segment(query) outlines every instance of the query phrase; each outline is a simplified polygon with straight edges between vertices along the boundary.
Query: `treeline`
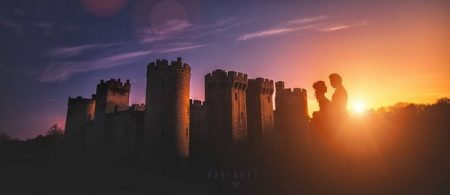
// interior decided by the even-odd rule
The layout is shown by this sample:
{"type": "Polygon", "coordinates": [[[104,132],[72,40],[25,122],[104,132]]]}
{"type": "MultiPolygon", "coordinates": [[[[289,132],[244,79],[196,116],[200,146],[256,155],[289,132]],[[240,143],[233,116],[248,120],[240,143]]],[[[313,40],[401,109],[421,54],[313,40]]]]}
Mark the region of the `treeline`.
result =
{"type": "Polygon", "coordinates": [[[436,103],[429,105],[421,105],[404,103],[400,103],[393,106],[381,109],[374,113],[369,120],[370,124],[367,125],[375,140],[377,149],[385,165],[388,169],[389,173],[397,184],[411,187],[413,189],[422,186],[428,189],[434,189],[434,192],[442,192],[446,190],[450,190],[448,183],[450,176],[450,99],[446,98],[441,98],[436,103]]]}
{"type": "Polygon", "coordinates": [[[0,133],[0,165],[20,165],[38,161],[47,160],[51,158],[56,156],[62,152],[63,144],[64,133],[62,129],[55,124],[51,126],[45,135],[39,135],[34,138],[25,140],[12,139],[10,136],[5,133],[0,133]]]}

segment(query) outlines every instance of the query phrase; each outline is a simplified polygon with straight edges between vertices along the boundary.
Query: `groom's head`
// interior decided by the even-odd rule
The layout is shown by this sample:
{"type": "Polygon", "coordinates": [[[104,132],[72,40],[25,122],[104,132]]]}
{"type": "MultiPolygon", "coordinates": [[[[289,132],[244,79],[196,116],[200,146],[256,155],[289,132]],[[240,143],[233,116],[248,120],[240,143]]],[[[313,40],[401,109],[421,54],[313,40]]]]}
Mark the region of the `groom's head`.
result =
{"type": "Polygon", "coordinates": [[[340,75],[336,73],[332,73],[334,74],[330,74],[329,77],[331,86],[334,88],[341,86],[342,86],[342,79],[340,75]]]}

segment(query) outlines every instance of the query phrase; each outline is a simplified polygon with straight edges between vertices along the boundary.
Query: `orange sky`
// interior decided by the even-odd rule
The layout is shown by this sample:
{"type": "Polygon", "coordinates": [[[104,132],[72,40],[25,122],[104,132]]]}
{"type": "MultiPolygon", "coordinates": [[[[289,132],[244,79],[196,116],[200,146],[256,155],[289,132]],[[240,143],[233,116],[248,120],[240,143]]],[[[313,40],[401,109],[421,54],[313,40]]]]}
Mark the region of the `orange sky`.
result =
{"type": "MultiPolygon", "coordinates": [[[[368,18],[363,25],[334,32],[300,36],[293,36],[280,41],[276,46],[278,53],[266,54],[281,64],[277,66],[263,66],[270,67],[259,74],[269,72],[268,77],[274,75],[276,79],[285,80],[288,87],[307,87],[310,107],[310,112],[318,109],[313,94],[312,83],[317,80],[323,80],[329,83],[328,74],[335,72],[340,73],[344,80],[344,84],[349,94],[349,109],[354,101],[358,99],[363,100],[369,107],[374,108],[394,104],[398,102],[431,103],[441,97],[450,97],[450,19],[447,8],[438,7],[439,5],[420,4],[408,6],[407,11],[397,10],[390,10],[393,14],[380,15],[382,11],[368,18]]],[[[331,98],[333,90],[329,85],[327,96],[331,98]]],[[[260,70],[249,70],[256,73],[250,75],[257,75],[260,70]]]]}

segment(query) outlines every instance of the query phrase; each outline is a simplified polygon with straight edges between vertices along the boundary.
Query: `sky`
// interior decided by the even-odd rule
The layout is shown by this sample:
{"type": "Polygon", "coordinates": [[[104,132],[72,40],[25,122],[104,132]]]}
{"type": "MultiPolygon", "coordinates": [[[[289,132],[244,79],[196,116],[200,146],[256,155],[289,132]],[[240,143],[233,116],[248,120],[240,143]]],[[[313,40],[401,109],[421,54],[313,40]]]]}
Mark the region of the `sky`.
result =
{"type": "Polygon", "coordinates": [[[325,81],[329,86],[327,96],[331,97],[333,90],[329,84],[328,74],[339,73],[349,94],[349,110],[355,102],[362,102],[370,108],[392,105],[398,102],[432,103],[439,97],[450,97],[450,1],[441,0],[375,1],[359,1],[243,0],[214,1],[210,0],[46,0],[39,1],[25,0],[0,1],[0,130],[14,138],[27,139],[46,132],[53,123],[64,127],[68,96],[90,97],[100,80],[114,78],[131,79],[131,89],[130,104],[145,102],[146,65],[157,59],[175,60],[178,56],[191,66],[191,98],[204,100],[204,75],[216,69],[232,70],[248,74],[250,78],[260,77],[285,81],[286,86],[308,89],[308,101],[310,113],[318,109],[311,84],[319,80],[325,81]]]}

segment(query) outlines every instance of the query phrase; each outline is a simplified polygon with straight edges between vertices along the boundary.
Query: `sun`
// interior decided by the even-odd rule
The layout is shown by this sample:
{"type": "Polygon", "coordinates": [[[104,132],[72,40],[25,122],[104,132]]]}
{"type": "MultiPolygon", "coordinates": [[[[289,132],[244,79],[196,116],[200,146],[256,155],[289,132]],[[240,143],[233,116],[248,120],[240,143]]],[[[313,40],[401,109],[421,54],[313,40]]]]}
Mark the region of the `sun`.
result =
{"type": "Polygon", "coordinates": [[[356,114],[362,114],[366,111],[367,107],[365,101],[361,100],[356,100],[354,101],[353,101],[351,105],[352,109],[352,112],[356,114]]]}

